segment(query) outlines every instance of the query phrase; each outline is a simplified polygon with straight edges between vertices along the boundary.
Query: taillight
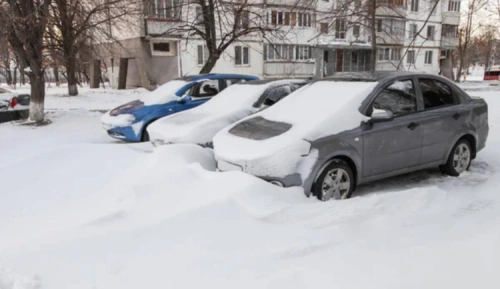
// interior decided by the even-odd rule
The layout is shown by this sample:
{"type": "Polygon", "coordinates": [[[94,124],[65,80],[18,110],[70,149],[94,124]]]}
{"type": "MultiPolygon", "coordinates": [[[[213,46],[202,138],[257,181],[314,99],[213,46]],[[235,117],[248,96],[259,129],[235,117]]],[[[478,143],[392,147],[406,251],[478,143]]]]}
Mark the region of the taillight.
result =
{"type": "Polygon", "coordinates": [[[14,108],[18,103],[18,101],[16,97],[13,97],[11,100],[10,104],[11,108],[14,108]]]}

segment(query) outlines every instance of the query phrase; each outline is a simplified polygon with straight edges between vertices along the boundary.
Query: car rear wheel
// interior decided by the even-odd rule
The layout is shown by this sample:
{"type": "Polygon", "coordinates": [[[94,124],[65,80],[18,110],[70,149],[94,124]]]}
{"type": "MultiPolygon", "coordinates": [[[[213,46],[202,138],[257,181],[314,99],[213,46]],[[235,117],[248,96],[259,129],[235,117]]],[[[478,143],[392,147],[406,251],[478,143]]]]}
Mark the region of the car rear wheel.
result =
{"type": "Polygon", "coordinates": [[[143,130],[143,132],[141,137],[141,141],[144,142],[148,142],[150,141],[149,134],[147,131],[147,127],[146,126],[143,130]]]}
{"type": "Polygon", "coordinates": [[[337,199],[346,199],[350,198],[355,187],[355,179],[351,168],[345,161],[338,159],[334,159],[319,175],[315,183],[313,193],[319,200],[326,201],[332,198],[337,199]]]}
{"type": "Polygon", "coordinates": [[[471,164],[472,158],[472,152],[470,143],[465,139],[460,139],[455,145],[449,155],[447,163],[444,165],[440,166],[441,171],[446,174],[452,176],[458,176],[462,173],[468,170],[471,164]]]}

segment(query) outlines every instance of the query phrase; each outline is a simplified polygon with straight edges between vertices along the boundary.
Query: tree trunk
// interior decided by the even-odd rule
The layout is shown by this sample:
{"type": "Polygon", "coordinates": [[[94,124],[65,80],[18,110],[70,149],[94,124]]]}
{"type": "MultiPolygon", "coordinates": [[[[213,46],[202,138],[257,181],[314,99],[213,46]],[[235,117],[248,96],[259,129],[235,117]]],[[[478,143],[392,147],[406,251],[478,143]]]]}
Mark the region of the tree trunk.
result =
{"type": "Polygon", "coordinates": [[[39,123],[43,122],[44,118],[44,108],[45,88],[44,75],[43,71],[33,69],[29,74],[30,81],[31,87],[30,104],[29,113],[29,120],[39,123]]]}
{"type": "Polygon", "coordinates": [[[58,66],[56,65],[54,65],[53,70],[55,82],[57,87],[61,86],[60,85],[59,74],[58,66]]]}
{"type": "Polygon", "coordinates": [[[20,84],[24,85],[26,84],[25,77],[24,66],[21,61],[20,66],[20,84]]]}
{"type": "Polygon", "coordinates": [[[213,68],[217,62],[219,58],[217,55],[212,55],[214,54],[210,55],[207,61],[200,71],[200,74],[205,74],[210,73],[213,68]]]}
{"type": "Polygon", "coordinates": [[[70,57],[67,61],[66,69],[67,69],[68,88],[68,92],[69,96],[74,96],[78,95],[77,81],[76,78],[76,69],[75,71],[76,62],[74,58],[70,57]]]}
{"type": "Polygon", "coordinates": [[[12,81],[12,74],[10,68],[6,68],[5,71],[5,73],[6,81],[8,85],[12,85],[13,84],[12,81]]]}
{"type": "Polygon", "coordinates": [[[16,67],[18,66],[14,67],[13,79],[12,80],[14,87],[16,86],[17,80],[17,71],[18,67],[16,67]]]}
{"type": "Polygon", "coordinates": [[[377,51],[376,43],[377,44],[376,38],[377,40],[376,31],[376,13],[377,1],[373,0],[371,0],[370,11],[370,27],[372,47],[371,52],[370,66],[370,70],[372,73],[376,71],[377,51]]]}

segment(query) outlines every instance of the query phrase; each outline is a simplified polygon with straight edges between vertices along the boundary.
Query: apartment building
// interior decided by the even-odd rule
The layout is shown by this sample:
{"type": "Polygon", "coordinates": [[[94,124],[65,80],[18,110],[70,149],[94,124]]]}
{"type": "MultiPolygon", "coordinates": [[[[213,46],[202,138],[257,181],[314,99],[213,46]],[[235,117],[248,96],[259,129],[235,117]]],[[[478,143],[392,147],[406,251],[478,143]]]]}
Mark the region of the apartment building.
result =
{"type": "MultiPolygon", "coordinates": [[[[321,78],[338,72],[369,71],[372,46],[370,29],[366,19],[356,16],[344,17],[338,11],[347,4],[356,7],[362,5],[361,0],[356,0],[349,3],[344,0],[253,0],[248,9],[252,9],[252,15],[261,15],[265,26],[277,32],[267,34],[265,38],[255,33],[240,38],[228,47],[211,72],[252,74],[264,78],[294,77],[299,78],[321,78]]],[[[192,23],[201,15],[201,8],[195,3],[178,4],[183,0],[152,0],[146,5],[144,14],[139,21],[138,29],[123,34],[119,45],[106,57],[102,57],[100,65],[106,67],[106,74],[115,88],[140,86],[152,88],[176,77],[198,73],[207,60],[208,51],[203,40],[195,35],[181,32],[176,27],[192,23]]],[[[460,1],[448,0],[380,0],[377,5],[376,16],[377,57],[376,70],[390,70],[421,71],[451,75],[451,52],[458,44],[457,32],[460,19],[460,1]]],[[[233,15],[225,15],[229,20],[233,15]]]]}

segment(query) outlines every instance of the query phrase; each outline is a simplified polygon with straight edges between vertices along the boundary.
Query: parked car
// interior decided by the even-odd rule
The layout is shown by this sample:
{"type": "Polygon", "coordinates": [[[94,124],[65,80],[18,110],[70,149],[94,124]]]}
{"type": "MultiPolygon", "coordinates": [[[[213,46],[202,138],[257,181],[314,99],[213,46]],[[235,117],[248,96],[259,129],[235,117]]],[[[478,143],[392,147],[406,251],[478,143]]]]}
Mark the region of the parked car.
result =
{"type": "Polygon", "coordinates": [[[29,111],[30,95],[13,92],[11,92],[4,88],[0,88],[0,123],[10,121],[17,120],[22,118],[27,117],[29,111]]]}
{"type": "Polygon", "coordinates": [[[204,105],[172,115],[160,119],[148,127],[148,133],[152,142],[155,146],[174,143],[192,143],[210,147],[212,146],[212,138],[218,131],[231,124],[258,111],[268,107],[272,105],[299,88],[307,84],[307,81],[302,80],[282,79],[284,80],[260,80],[237,84],[228,88],[214,97],[204,105]]]}
{"type": "Polygon", "coordinates": [[[166,83],[147,95],[143,99],[133,101],[118,107],[104,114],[101,119],[103,127],[111,137],[132,142],[149,141],[149,136],[146,129],[151,123],[158,119],[175,113],[193,108],[204,103],[224,89],[233,84],[246,81],[257,80],[257,77],[248,75],[230,74],[204,74],[182,77],[166,83]]]}
{"type": "Polygon", "coordinates": [[[438,166],[448,175],[457,176],[467,170],[478,152],[484,148],[489,131],[487,105],[483,99],[472,97],[446,78],[435,75],[412,73],[376,74],[350,73],[316,81],[271,107],[222,130],[214,137],[215,155],[219,171],[243,171],[281,186],[302,186],[308,196],[312,194],[321,200],[349,198],[358,185],[396,175],[438,166]]]}

